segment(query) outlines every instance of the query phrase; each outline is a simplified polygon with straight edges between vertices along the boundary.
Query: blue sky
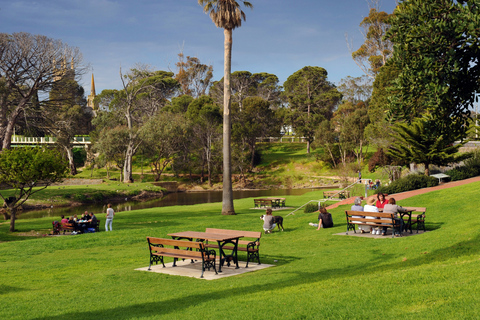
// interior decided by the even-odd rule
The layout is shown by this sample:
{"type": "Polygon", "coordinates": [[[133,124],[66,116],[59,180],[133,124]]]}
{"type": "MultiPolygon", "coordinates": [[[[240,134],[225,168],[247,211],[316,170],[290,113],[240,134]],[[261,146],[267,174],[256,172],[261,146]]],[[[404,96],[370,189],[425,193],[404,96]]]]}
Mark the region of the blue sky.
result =
{"type": "MultiPolygon", "coordinates": [[[[138,63],[147,64],[158,70],[174,71],[178,53],[183,49],[185,56],[197,56],[202,63],[213,65],[215,81],[223,77],[223,30],[216,27],[195,0],[22,0],[0,0],[0,33],[26,32],[45,35],[52,38],[61,40],[71,46],[80,48],[84,61],[92,69],[84,76],[81,83],[89,95],[91,72],[94,72],[97,93],[104,89],[120,89],[119,68],[126,70],[138,63]]],[[[358,25],[369,12],[367,0],[250,0],[255,9],[244,9],[248,19],[233,34],[232,71],[245,70],[255,73],[264,72],[276,74],[282,83],[293,73],[305,66],[319,66],[328,70],[328,79],[335,83],[348,76],[359,76],[363,73],[352,60],[345,39],[346,32],[356,49],[364,42],[358,25]]],[[[391,14],[395,6],[395,0],[382,0],[380,9],[391,14]]]]}

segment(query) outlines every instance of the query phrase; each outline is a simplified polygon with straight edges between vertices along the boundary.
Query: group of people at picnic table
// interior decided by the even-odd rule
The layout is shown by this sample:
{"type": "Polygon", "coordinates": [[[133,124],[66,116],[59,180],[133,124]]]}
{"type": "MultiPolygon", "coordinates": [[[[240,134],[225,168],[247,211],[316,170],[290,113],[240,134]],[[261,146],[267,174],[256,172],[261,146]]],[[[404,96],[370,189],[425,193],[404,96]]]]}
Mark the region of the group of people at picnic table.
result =
{"type": "MultiPolygon", "coordinates": [[[[403,232],[404,228],[404,222],[402,218],[398,216],[398,213],[402,213],[407,212],[407,209],[397,205],[395,199],[393,198],[386,199],[386,196],[382,193],[378,193],[376,198],[372,197],[367,198],[365,206],[362,206],[362,198],[358,197],[355,198],[353,206],[351,208],[352,211],[377,212],[391,213],[394,214],[394,219],[400,226],[400,232],[403,232]]],[[[319,210],[318,223],[308,223],[312,226],[317,227],[317,230],[333,227],[333,222],[332,217],[325,207],[321,207],[319,210]]],[[[357,225],[361,233],[370,233],[376,235],[386,235],[387,227],[376,227],[365,225],[357,225]]],[[[375,217],[353,216],[357,218],[375,219],[375,217]]]]}
{"type": "Polygon", "coordinates": [[[62,218],[60,222],[62,226],[66,226],[66,224],[71,224],[75,226],[75,230],[77,230],[83,233],[87,232],[88,228],[95,228],[97,225],[97,219],[94,213],[92,212],[85,211],[79,219],[76,214],[67,218],[63,215],[61,215],[61,219],[62,218]]]}
{"type": "MultiPolygon", "coordinates": [[[[395,199],[393,198],[386,199],[386,196],[382,193],[377,193],[377,199],[374,197],[369,197],[366,201],[366,205],[362,207],[362,199],[359,197],[355,198],[353,206],[351,208],[352,211],[377,212],[391,213],[394,214],[394,219],[400,226],[400,232],[403,232],[404,228],[404,222],[402,218],[397,215],[401,213],[407,212],[407,209],[397,205],[395,199]]],[[[385,236],[388,227],[373,227],[366,225],[358,225],[358,228],[361,233],[370,233],[376,235],[380,235],[385,236]]],[[[376,218],[367,216],[366,219],[374,219],[376,218]]],[[[359,218],[365,218],[362,216],[353,216],[359,218]]]]}

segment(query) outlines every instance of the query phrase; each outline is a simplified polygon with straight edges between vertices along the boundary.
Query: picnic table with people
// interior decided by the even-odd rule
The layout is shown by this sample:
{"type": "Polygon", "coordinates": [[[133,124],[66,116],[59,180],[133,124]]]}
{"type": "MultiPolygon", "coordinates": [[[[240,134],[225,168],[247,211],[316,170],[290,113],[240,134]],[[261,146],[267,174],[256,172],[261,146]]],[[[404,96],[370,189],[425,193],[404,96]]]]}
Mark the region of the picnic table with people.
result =
{"type": "Polygon", "coordinates": [[[347,219],[347,235],[349,230],[357,231],[355,229],[357,226],[360,233],[370,233],[374,235],[380,235],[385,236],[389,228],[392,228],[392,236],[401,236],[404,232],[409,230],[413,234],[412,225],[417,224],[417,234],[421,227],[425,232],[425,207],[402,207],[396,204],[395,198],[391,197],[387,199],[385,194],[378,193],[376,197],[370,197],[366,199],[366,204],[363,208],[361,205],[362,201],[360,197],[355,198],[354,203],[350,210],[345,211],[347,219]],[[413,215],[412,212],[421,212],[417,215],[413,215]]]}
{"type": "Polygon", "coordinates": [[[86,233],[95,232],[99,232],[99,221],[93,212],[89,213],[86,210],[79,219],[75,215],[70,217],[68,220],[63,214],[61,217],[61,221],[52,221],[53,230],[53,234],[60,234],[63,230],[63,235],[67,230],[72,234],[86,233]]]}

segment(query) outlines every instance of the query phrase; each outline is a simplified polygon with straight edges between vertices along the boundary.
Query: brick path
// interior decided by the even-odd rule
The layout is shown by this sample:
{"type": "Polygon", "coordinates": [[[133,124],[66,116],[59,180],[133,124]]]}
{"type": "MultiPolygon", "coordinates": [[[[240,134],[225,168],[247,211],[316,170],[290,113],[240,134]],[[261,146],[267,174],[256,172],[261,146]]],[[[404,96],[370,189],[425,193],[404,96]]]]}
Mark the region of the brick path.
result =
{"type": "MultiPolygon", "coordinates": [[[[409,191],[390,195],[388,196],[394,197],[396,201],[402,200],[410,197],[426,193],[437,190],[445,189],[476,182],[480,182],[480,176],[476,177],[458,181],[444,183],[435,187],[426,188],[409,191]]],[[[351,198],[340,201],[327,207],[327,210],[335,208],[341,205],[348,204],[353,204],[355,197],[351,197],[351,198]]]]}

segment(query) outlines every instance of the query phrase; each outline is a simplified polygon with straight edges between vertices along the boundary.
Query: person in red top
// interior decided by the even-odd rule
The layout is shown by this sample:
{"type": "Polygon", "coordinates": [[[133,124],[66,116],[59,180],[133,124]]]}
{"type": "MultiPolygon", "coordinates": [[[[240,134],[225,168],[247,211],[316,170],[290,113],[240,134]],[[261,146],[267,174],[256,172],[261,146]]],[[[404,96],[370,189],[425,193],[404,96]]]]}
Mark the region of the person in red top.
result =
{"type": "Polygon", "coordinates": [[[384,194],[383,193],[379,193],[377,194],[377,198],[376,207],[379,209],[383,209],[386,203],[387,204],[388,204],[388,200],[386,199],[384,194]]]}

